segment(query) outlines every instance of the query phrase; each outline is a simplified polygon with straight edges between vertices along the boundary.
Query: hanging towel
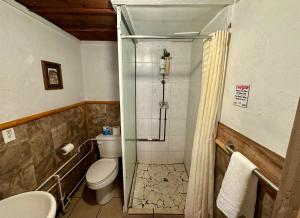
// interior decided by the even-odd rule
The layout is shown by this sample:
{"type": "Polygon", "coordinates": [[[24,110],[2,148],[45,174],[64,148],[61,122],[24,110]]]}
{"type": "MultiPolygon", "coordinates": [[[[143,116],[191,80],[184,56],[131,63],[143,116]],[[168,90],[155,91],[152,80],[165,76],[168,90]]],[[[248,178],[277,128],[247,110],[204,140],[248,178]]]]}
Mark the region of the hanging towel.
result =
{"type": "Polygon", "coordinates": [[[239,152],[234,152],[231,157],[229,165],[225,174],[217,200],[217,207],[229,218],[253,218],[255,209],[256,195],[258,178],[251,172],[257,168],[255,165],[239,152]]]}

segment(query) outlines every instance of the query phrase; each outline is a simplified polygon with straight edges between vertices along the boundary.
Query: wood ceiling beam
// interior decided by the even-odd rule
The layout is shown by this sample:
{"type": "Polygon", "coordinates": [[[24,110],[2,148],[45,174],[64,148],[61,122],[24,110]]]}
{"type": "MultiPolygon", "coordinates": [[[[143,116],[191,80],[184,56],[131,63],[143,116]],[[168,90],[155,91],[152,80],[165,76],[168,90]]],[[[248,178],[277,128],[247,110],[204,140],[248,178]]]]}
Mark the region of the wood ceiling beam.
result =
{"type": "Polygon", "coordinates": [[[110,33],[114,33],[116,32],[116,28],[89,28],[73,27],[63,27],[64,30],[70,32],[97,32],[108,33],[112,32],[110,33]]]}
{"type": "Polygon", "coordinates": [[[116,14],[117,13],[113,10],[109,9],[87,8],[51,8],[33,7],[29,7],[30,11],[41,14],[53,14],[51,13],[58,14],[92,14],[111,15],[115,16],[116,14]]]}

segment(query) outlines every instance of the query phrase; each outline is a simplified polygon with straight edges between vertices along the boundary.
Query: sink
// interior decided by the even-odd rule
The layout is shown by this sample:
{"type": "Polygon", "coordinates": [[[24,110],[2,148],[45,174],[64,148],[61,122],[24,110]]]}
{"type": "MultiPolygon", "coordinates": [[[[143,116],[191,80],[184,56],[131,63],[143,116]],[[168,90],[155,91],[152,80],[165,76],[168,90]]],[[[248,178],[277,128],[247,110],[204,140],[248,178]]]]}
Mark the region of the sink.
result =
{"type": "Polygon", "coordinates": [[[0,217],[3,218],[55,218],[56,210],[56,203],[55,199],[52,195],[47,192],[39,191],[34,191],[30,192],[27,192],[13,196],[7,198],[0,201],[0,217]]]}

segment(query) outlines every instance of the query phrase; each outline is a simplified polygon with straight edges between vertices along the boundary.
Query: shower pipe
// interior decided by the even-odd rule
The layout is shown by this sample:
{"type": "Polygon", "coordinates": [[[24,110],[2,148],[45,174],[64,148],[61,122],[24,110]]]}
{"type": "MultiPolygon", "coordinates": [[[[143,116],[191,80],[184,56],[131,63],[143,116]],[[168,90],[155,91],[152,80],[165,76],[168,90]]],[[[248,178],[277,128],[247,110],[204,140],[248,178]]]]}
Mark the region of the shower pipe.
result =
{"type": "Polygon", "coordinates": [[[164,113],[165,111],[164,118],[164,130],[163,139],[161,139],[161,120],[162,107],[164,106],[165,102],[165,76],[163,73],[163,80],[161,81],[163,88],[162,105],[160,106],[159,117],[159,137],[156,139],[147,139],[145,138],[137,139],[137,141],[143,141],[164,142],[166,141],[166,131],[167,115],[167,109],[168,108],[164,107],[164,113]]]}
{"type": "Polygon", "coordinates": [[[35,192],[39,190],[47,184],[51,179],[55,179],[55,183],[49,188],[45,191],[49,192],[55,187],[57,186],[58,190],[59,198],[60,204],[61,202],[62,211],[65,215],[66,211],[66,207],[70,202],[70,197],[82,182],[85,178],[85,174],[72,190],[66,198],[66,202],[63,194],[61,182],[84,160],[93,152],[94,148],[93,143],[91,145],[91,146],[90,150],[86,153],[84,157],[83,157],[70,169],[62,176],[61,177],[58,173],[76,157],[78,156],[81,150],[81,147],[87,143],[88,142],[94,142],[97,139],[88,139],[78,146],[77,152],[66,162],[57,170],[50,176],[39,186],[35,189],[35,192]]]}
{"type": "MultiPolygon", "coordinates": [[[[277,186],[265,176],[258,170],[260,169],[255,169],[251,172],[254,174],[266,184],[270,187],[276,192],[280,191],[279,190],[278,186],[277,186]]],[[[226,146],[226,150],[229,152],[230,156],[235,152],[234,144],[232,142],[228,142],[228,145],[226,146]]]]}

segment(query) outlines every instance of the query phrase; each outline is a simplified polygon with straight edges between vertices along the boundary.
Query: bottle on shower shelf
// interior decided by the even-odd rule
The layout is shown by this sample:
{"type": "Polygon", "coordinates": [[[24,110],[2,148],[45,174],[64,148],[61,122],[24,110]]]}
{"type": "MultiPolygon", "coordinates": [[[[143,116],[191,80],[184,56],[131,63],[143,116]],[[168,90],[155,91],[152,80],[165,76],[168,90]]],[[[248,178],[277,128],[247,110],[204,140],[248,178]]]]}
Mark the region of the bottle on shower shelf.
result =
{"type": "Polygon", "coordinates": [[[165,69],[166,65],[165,64],[165,59],[163,55],[160,60],[160,74],[164,74],[165,73],[165,69]]]}

